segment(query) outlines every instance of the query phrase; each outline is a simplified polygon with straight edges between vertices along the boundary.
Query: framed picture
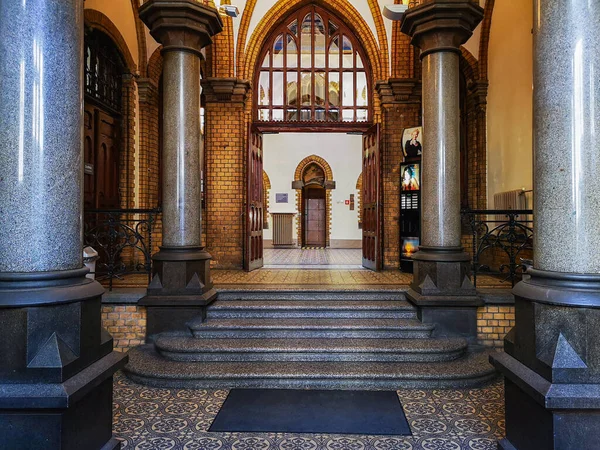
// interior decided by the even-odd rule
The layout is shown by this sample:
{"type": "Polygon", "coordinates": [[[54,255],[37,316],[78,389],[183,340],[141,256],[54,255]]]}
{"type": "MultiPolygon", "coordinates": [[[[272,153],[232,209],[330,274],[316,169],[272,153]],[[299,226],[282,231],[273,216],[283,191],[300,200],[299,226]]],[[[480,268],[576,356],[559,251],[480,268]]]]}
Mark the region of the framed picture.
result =
{"type": "Polygon", "coordinates": [[[402,239],[402,245],[401,256],[404,258],[411,258],[414,253],[418,250],[419,244],[419,238],[407,237],[402,239]]]}
{"type": "Polygon", "coordinates": [[[401,185],[401,192],[414,191],[420,191],[420,164],[416,163],[413,164],[407,163],[400,165],[401,185]]]}
{"type": "Polygon", "coordinates": [[[411,158],[420,157],[422,153],[423,143],[423,128],[421,127],[405,128],[403,132],[402,143],[402,147],[405,158],[411,158]]]}

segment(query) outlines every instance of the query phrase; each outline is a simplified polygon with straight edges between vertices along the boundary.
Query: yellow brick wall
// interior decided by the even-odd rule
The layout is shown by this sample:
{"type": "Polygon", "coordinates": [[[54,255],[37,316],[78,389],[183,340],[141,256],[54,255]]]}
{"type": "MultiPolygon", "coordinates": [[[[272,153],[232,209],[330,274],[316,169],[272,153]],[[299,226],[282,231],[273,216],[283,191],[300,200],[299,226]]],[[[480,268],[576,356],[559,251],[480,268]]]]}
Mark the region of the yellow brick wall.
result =
{"type": "Polygon", "coordinates": [[[515,317],[514,306],[488,305],[478,308],[477,317],[477,322],[478,342],[489,347],[503,347],[503,340],[505,336],[515,324],[515,317]]]}
{"type": "Polygon", "coordinates": [[[146,325],[146,308],[135,305],[102,305],[102,325],[113,337],[115,351],[126,352],[131,348],[145,343],[146,325]]]}

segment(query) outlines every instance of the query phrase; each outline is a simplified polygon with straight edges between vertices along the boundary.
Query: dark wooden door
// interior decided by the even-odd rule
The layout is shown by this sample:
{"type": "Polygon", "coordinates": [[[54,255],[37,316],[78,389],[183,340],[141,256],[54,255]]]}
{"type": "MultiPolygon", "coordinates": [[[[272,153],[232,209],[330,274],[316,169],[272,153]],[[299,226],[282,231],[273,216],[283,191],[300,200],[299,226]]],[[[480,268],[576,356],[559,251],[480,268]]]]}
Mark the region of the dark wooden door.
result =
{"type": "Polygon", "coordinates": [[[120,123],[118,118],[86,102],[84,113],[84,205],[85,209],[112,209],[119,208],[119,127],[120,123]]]}
{"type": "Polygon", "coordinates": [[[376,271],[380,269],[381,249],[381,241],[380,237],[381,231],[381,213],[380,209],[381,197],[380,180],[381,160],[379,130],[379,125],[375,125],[366,132],[363,137],[363,167],[362,206],[363,211],[362,248],[362,262],[364,267],[376,271]]]}
{"type": "Polygon", "coordinates": [[[246,212],[246,233],[245,270],[250,271],[263,267],[263,207],[264,209],[263,200],[264,193],[263,180],[263,137],[261,133],[250,127],[248,142],[247,179],[246,212]]]}
{"type": "Polygon", "coordinates": [[[326,247],[326,208],[325,189],[321,188],[304,188],[303,192],[304,200],[304,245],[314,247],[326,247]]]}

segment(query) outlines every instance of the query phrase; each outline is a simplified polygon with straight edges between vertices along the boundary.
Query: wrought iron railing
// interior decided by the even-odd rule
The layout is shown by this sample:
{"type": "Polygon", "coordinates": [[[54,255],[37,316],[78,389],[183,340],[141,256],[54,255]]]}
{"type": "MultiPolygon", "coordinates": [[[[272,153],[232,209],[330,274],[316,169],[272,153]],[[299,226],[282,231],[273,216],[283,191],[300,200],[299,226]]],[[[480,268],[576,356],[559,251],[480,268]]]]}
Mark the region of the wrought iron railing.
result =
{"type": "Polygon", "coordinates": [[[153,236],[160,213],[160,209],[97,209],[84,211],[84,245],[89,246],[98,252],[98,258],[96,262],[95,275],[97,280],[102,281],[107,280],[109,290],[113,290],[113,279],[122,279],[125,275],[134,273],[147,275],[150,282],[151,273],[153,245],[153,236]]]}
{"type": "Polygon", "coordinates": [[[471,231],[472,273],[473,282],[476,286],[478,275],[489,275],[503,282],[510,282],[512,287],[522,278],[527,262],[533,257],[533,210],[467,210],[462,212],[463,218],[467,223],[471,231]]]}

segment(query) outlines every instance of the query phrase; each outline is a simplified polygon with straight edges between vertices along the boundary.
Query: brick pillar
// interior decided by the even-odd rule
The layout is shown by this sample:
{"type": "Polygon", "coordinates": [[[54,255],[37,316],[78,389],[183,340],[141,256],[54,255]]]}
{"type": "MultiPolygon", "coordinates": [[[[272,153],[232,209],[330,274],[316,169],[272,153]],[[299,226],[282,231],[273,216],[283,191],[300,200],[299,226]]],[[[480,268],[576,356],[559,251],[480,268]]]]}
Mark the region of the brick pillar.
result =
{"type": "Polygon", "coordinates": [[[240,269],[243,265],[244,237],[244,199],[246,188],[245,166],[246,158],[247,133],[245,117],[246,98],[250,87],[249,82],[233,78],[208,78],[202,82],[205,98],[205,191],[206,245],[213,258],[214,267],[240,269]]]}
{"type": "Polygon", "coordinates": [[[382,181],[384,194],[383,203],[383,261],[385,269],[398,269],[400,258],[400,230],[399,226],[400,212],[400,164],[403,160],[402,143],[402,134],[404,128],[419,126],[421,122],[421,85],[419,80],[413,79],[391,79],[385,82],[377,82],[376,89],[381,102],[382,116],[382,140],[384,144],[382,181]]]}

